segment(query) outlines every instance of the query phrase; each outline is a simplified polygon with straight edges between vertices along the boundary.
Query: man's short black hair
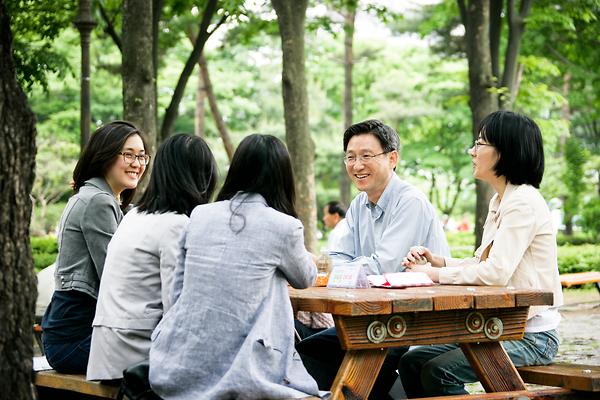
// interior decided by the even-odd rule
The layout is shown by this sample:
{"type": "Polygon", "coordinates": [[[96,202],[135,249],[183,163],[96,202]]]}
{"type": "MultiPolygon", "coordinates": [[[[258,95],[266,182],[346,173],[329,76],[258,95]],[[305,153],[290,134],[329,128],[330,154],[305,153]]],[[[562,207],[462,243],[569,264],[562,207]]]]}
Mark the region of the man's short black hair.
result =
{"type": "Polygon", "coordinates": [[[344,218],[346,213],[346,207],[343,205],[338,201],[331,201],[326,204],[327,210],[329,214],[337,214],[341,217],[344,218]]]}
{"type": "Polygon", "coordinates": [[[380,142],[384,152],[388,153],[395,150],[399,151],[399,138],[397,133],[394,129],[375,119],[368,120],[354,124],[347,128],[344,134],[343,143],[343,150],[346,151],[350,139],[354,136],[362,134],[372,134],[376,136],[380,142]]]}
{"type": "Polygon", "coordinates": [[[498,177],[505,176],[508,182],[515,185],[526,184],[539,188],[544,172],[544,152],[541,132],[537,124],[531,119],[523,115],[508,111],[498,111],[492,113],[482,120],[478,129],[479,135],[488,143],[494,146],[499,154],[499,158],[494,168],[495,173],[498,177]]]}

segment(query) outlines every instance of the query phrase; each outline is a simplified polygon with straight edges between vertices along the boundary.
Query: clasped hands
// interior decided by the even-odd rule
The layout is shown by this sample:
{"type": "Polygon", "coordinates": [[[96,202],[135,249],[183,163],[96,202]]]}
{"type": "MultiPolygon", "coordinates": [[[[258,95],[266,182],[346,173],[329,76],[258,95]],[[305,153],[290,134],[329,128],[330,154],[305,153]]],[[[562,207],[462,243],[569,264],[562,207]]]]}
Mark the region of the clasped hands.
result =
{"type": "Polygon", "coordinates": [[[421,246],[412,246],[407,255],[403,259],[402,264],[406,269],[406,271],[413,272],[425,272],[433,282],[439,282],[439,268],[446,266],[444,257],[439,256],[432,254],[428,248],[421,246]]]}

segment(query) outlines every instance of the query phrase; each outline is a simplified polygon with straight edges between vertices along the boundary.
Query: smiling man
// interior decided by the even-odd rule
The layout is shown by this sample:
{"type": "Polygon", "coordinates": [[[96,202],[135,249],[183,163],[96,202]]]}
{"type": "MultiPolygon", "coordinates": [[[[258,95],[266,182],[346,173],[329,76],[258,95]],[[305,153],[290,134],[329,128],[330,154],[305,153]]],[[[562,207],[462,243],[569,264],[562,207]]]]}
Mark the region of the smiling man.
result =
{"type": "Polygon", "coordinates": [[[415,243],[433,247],[442,254],[449,254],[447,242],[435,210],[423,193],[411,185],[401,180],[395,173],[398,157],[399,143],[398,134],[390,127],[377,120],[368,120],[350,126],[344,134],[344,161],[347,172],[357,188],[362,192],[352,202],[346,216],[348,227],[346,234],[340,238],[339,247],[330,251],[334,262],[359,260],[368,266],[368,274],[378,274],[402,271],[401,261],[404,256],[415,243]]]}
{"type": "MultiPolygon", "coordinates": [[[[399,138],[395,130],[377,120],[368,120],[351,126],[344,132],[344,161],[347,172],[355,185],[361,192],[352,202],[342,223],[347,225],[335,248],[328,249],[335,264],[351,261],[358,261],[367,266],[368,274],[379,274],[402,271],[404,267],[400,263],[413,244],[418,243],[449,256],[449,250],[442,226],[438,219],[434,208],[422,192],[399,178],[395,172],[399,156],[399,138]]],[[[344,356],[334,327],[309,337],[298,344],[297,348],[308,371],[318,383],[321,390],[329,390],[344,356]]],[[[397,376],[396,371],[400,357],[408,348],[396,348],[390,350],[370,396],[373,400],[393,398],[388,393],[397,376]]]]}

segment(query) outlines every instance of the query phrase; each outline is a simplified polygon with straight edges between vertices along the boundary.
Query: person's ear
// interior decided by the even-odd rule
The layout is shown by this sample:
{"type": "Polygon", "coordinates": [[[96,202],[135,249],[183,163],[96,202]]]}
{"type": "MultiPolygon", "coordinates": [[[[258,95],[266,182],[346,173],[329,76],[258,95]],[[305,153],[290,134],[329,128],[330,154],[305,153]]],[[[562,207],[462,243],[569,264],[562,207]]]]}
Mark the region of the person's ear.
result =
{"type": "Polygon", "coordinates": [[[390,158],[389,156],[390,165],[394,170],[397,165],[399,156],[397,150],[394,150],[390,152],[390,158]]]}

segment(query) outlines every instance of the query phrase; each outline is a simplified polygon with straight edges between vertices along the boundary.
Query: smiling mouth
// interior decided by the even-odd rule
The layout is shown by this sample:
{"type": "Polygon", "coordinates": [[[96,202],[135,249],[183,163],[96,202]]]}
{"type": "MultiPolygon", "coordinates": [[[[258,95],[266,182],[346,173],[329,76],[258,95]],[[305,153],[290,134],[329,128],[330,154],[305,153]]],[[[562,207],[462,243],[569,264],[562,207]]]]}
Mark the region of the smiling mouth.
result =
{"type": "Polygon", "coordinates": [[[358,179],[360,180],[363,179],[367,178],[370,175],[366,174],[355,174],[354,176],[358,179]]]}
{"type": "Polygon", "coordinates": [[[129,172],[126,172],[128,176],[132,177],[133,178],[138,178],[139,174],[138,172],[131,171],[127,171],[129,172]]]}

